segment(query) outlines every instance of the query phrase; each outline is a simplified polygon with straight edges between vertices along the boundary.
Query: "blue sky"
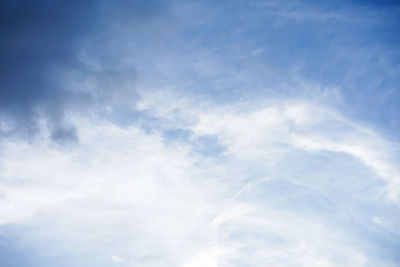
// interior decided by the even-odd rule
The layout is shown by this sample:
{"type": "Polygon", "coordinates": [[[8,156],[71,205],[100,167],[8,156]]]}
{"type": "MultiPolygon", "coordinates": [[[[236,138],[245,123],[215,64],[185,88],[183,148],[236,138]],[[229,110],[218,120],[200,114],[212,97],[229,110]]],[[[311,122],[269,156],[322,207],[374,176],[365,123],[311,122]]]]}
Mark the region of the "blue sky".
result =
{"type": "Polygon", "coordinates": [[[54,1],[0,0],[0,198],[0,267],[51,266],[69,267],[142,266],[222,267],[229,266],[374,266],[392,267],[400,265],[400,50],[400,7],[396,1],[158,1],[121,0],[111,1],[54,1]]]}

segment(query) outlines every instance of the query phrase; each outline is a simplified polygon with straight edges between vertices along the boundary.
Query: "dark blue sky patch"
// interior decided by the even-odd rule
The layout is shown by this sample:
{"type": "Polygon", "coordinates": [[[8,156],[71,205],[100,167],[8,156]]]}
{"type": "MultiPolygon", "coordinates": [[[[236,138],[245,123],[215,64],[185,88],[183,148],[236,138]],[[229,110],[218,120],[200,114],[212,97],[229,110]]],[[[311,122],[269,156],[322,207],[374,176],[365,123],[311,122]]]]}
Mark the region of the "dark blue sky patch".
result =
{"type": "MultiPolygon", "coordinates": [[[[81,73],[81,76],[106,76],[114,68],[113,64],[109,63],[105,70],[95,70],[80,59],[83,48],[95,54],[100,45],[108,41],[109,33],[114,26],[123,27],[127,25],[127,19],[130,23],[152,18],[163,12],[164,6],[155,1],[113,1],[112,5],[107,1],[96,1],[92,0],[80,1],[59,0],[55,1],[42,0],[36,1],[13,1],[1,0],[0,5],[0,31],[1,35],[0,46],[0,114],[13,121],[16,125],[14,130],[7,134],[16,134],[33,135],[37,130],[37,120],[39,116],[44,116],[52,126],[54,140],[59,141],[65,139],[72,140],[76,134],[75,128],[64,121],[64,112],[88,109],[101,100],[105,101],[112,94],[101,89],[97,92],[85,92],[79,88],[67,88],[63,82],[64,76],[70,72],[81,73]],[[99,98],[99,94],[104,94],[103,99],[99,98]]],[[[123,90],[116,86],[105,90],[123,90]]],[[[118,62],[118,58],[108,55],[113,61],[118,62]]],[[[101,54],[104,60],[104,50],[101,54]]]]}

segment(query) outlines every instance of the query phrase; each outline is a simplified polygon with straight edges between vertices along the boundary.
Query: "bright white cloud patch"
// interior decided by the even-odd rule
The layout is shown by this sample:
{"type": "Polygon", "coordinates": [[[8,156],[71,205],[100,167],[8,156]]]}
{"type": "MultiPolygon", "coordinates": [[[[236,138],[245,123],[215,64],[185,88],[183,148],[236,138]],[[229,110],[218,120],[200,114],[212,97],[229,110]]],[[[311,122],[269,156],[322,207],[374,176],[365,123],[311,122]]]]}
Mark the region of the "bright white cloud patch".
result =
{"type": "Polygon", "coordinates": [[[162,111],[152,108],[150,95],[140,103],[142,109],[167,124],[147,133],[136,126],[122,128],[102,119],[74,119],[80,126],[80,145],[68,149],[56,146],[43,135],[30,143],[10,140],[1,142],[1,225],[20,225],[24,232],[22,239],[30,246],[59,253],[61,258],[73,255],[78,263],[86,253],[100,253],[95,260],[100,265],[115,264],[121,266],[242,266],[376,266],[393,266],[379,255],[379,247],[362,233],[378,231],[399,234],[392,218],[398,213],[398,206],[397,168],[392,158],[396,148],[376,133],[350,122],[333,112],[302,102],[278,102],[250,107],[246,105],[219,107],[204,103],[193,103],[190,99],[166,102],[162,111]],[[214,136],[222,150],[217,154],[197,153],[196,147],[203,136],[214,136]],[[188,132],[188,138],[170,143],[163,134],[172,128],[188,132]],[[375,202],[367,213],[362,206],[371,204],[371,199],[375,202]]]}
{"type": "MultiPolygon", "coordinates": [[[[163,262],[177,263],[192,249],[194,244],[186,244],[191,239],[201,239],[196,230],[213,211],[213,207],[206,200],[208,191],[205,184],[192,169],[193,160],[186,157],[187,152],[184,146],[166,147],[158,135],[147,135],[137,128],[122,129],[105,122],[81,125],[81,146],[65,151],[45,141],[39,140],[33,144],[21,142],[7,142],[2,144],[2,149],[5,160],[1,162],[3,176],[2,189],[2,205],[1,212],[2,224],[26,224],[40,228],[39,239],[49,237],[71,242],[71,250],[85,250],[93,245],[114,260],[130,263],[144,259],[143,265],[154,266],[163,262]],[[110,248],[103,248],[106,244],[113,244],[110,248]],[[114,256],[114,249],[116,254],[124,256],[114,256]]],[[[65,245],[55,244],[60,250],[65,245]]]]}

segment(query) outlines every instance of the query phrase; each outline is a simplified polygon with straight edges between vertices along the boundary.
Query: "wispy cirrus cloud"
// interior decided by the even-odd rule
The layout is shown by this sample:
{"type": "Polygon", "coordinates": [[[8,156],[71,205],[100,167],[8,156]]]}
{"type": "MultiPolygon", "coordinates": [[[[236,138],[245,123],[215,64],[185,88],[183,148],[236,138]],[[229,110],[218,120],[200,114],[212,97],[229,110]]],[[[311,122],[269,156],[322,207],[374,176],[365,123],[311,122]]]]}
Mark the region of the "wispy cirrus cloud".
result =
{"type": "MultiPolygon", "coordinates": [[[[396,168],[389,159],[394,151],[376,134],[346,120],[332,112],[308,103],[260,104],[258,108],[230,106],[223,108],[207,103],[195,103],[181,98],[164,104],[164,113],[158,113],[159,119],[170,122],[152,133],[147,133],[135,126],[121,128],[104,120],[73,120],[79,125],[82,145],[69,151],[61,150],[47,141],[38,141],[32,144],[18,142],[2,142],[2,167],[3,176],[2,191],[4,204],[1,211],[2,225],[19,225],[36,231],[23,230],[24,236],[18,237],[32,246],[50,242],[56,251],[62,251],[81,263],[84,253],[101,253],[102,257],[96,259],[98,265],[117,264],[122,265],[163,266],[167,263],[185,266],[199,266],[203,263],[218,266],[249,264],[260,267],[267,262],[274,266],[309,265],[337,266],[342,265],[365,266],[383,265],[388,267],[395,258],[396,235],[393,218],[398,215],[398,204],[393,197],[390,205],[386,195],[395,196],[398,192],[397,187],[388,187],[397,181],[376,170],[375,164],[396,168]],[[210,135],[216,137],[218,144],[224,148],[219,156],[197,153],[195,140],[210,135]],[[179,128],[189,132],[187,141],[167,143],[163,134],[169,128],[179,128]],[[382,258],[383,248],[376,247],[374,240],[379,233],[394,234],[393,238],[385,236],[381,241],[390,253],[382,258]],[[376,152],[368,146],[375,143],[381,148],[376,152]],[[371,163],[362,157],[376,157],[381,156],[371,163]],[[349,136],[357,136],[359,141],[353,140],[349,146],[349,136]],[[170,103],[174,110],[172,114],[167,110],[170,103]],[[190,118],[186,124],[181,118],[190,118]],[[368,212],[364,210],[365,204],[369,206],[368,212]],[[331,135],[333,126],[336,136],[331,135]],[[392,225],[379,224],[385,221],[392,225]],[[60,239],[64,245],[57,245],[60,239]],[[23,161],[24,169],[19,168],[23,161]]],[[[41,261],[52,263],[52,259],[42,256],[41,261]]],[[[63,262],[64,257],[60,255],[55,260],[63,262]]]]}
{"type": "Polygon", "coordinates": [[[15,59],[11,68],[3,71],[7,87],[0,87],[0,128],[3,137],[0,141],[0,263],[8,267],[31,266],[265,266],[395,266],[399,263],[399,146],[396,133],[397,69],[397,41],[391,28],[396,24],[396,10],[380,5],[349,3],[302,3],[291,1],[212,2],[172,1],[168,2],[104,1],[71,3],[39,1],[37,5],[22,1],[15,4],[4,2],[6,17],[2,22],[9,31],[0,56],[15,59]],[[59,22],[49,25],[55,15],[46,15],[49,9],[60,16],[59,22]],[[16,80],[17,66],[24,80],[16,80]],[[22,64],[30,55],[34,61],[22,64]]]}

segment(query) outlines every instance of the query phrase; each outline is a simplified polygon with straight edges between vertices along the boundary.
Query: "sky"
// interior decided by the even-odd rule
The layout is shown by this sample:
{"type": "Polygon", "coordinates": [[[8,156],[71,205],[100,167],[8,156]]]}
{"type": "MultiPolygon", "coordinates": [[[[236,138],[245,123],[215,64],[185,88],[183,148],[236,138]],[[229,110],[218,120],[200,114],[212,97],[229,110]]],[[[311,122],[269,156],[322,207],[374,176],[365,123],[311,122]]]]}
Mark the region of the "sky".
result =
{"type": "Polygon", "coordinates": [[[398,1],[230,0],[213,1],[179,0],[81,0],[0,0],[0,267],[148,267],[179,266],[183,267],[316,266],[394,267],[400,265],[400,5],[398,1]]]}

